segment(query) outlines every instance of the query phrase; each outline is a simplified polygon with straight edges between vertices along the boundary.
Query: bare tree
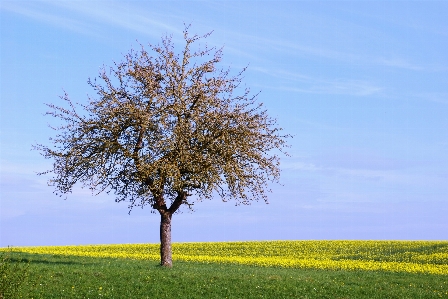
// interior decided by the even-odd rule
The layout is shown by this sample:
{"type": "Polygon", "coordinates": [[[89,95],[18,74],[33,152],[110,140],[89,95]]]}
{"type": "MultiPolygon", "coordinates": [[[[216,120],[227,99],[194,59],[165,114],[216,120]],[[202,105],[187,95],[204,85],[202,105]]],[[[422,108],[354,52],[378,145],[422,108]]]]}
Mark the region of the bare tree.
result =
{"type": "Polygon", "coordinates": [[[279,156],[268,152],[274,149],[283,150],[288,135],[280,135],[274,119],[268,116],[261,103],[256,102],[256,95],[251,96],[248,87],[237,95],[244,70],[235,76],[229,76],[229,69],[217,69],[215,65],[221,61],[222,49],[203,47],[193,52],[189,49],[194,42],[211,34],[189,37],[187,25],[184,31],[185,46],[180,54],[175,53],[171,37],[162,38],[162,45],[150,45],[154,57],[142,47],[140,51],[129,51],[122,63],[115,63],[108,73],[104,67],[99,76],[101,84],[89,79],[88,83],[97,93],[98,99],[89,98],[88,105],[76,104],[85,111],[80,115],[67,94],[60,97],[68,102],[68,108],[47,104],[52,110],[46,113],[62,120],[63,126],[52,128],[58,131],[50,147],[40,144],[34,146],[46,159],[54,159],[53,169],[38,174],[54,173],[48,184],[55,187],[55,193],[70,193],[74,184],[78,182],[100,193],[113,191],[116,196],[116,202],[129,201],[129,213],[134,206],[149,206],[161,215],[160,230],[161,266],[172,267],[171,232],[171,217],[182,205],[192,208],[194,203],[218,195],[225,201],[233,199],[239,204],[248,204],[253,200],[262,199],[267,202],[267,181],[279,181],[279,156]]]}

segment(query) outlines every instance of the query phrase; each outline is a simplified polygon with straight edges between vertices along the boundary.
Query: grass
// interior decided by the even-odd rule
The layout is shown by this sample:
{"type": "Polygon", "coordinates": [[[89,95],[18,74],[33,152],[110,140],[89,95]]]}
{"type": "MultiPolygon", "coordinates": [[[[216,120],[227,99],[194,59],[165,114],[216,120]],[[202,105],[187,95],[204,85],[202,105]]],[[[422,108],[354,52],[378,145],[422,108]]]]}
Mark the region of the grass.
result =
{"type": "Polygon", "coordinates": [[[11,260],[10,252],[5,253],[4,251],[0,253],[0,298],[15,298],[17,293],[19,290],[22,283],[26,280],[27,276],[28,267],[29,267],[28,263],[23,263],[21,259],[15,259],[13,263],[11,260]]]}
{"type": "Polygon", "coordinates": [[[28,277],[22,284],[17,298],[181,298],[350,298],[448,298],[448,280],[446,275],[382,271],[297,269],[291,268],[266,267],[232,264],[204,263],[176,261],[172,269],[161,268],[155,260],[136,260],[121,258],[107,258],[12,252],[10,256],[13,263],[17,263],[21,260],[29,263],[28,277]]]}

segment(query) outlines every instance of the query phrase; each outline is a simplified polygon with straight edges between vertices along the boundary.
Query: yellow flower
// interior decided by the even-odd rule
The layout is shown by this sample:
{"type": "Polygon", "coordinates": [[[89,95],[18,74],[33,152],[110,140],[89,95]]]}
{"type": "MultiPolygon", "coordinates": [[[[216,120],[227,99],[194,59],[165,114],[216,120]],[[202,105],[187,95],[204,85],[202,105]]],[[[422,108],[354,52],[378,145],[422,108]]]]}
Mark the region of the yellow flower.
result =
{"type": "MultiPolygon", "coordinates": [[[[340,269],[349,270],[384,271],[418,273],[427,273],[448,275],[448,241],[268,241],[258,242],[213,242],[173,243],[173,260],[191,261],[207,263],[229,263],[261,266],[265,267],[310,268],[336,270],[340,269]]],[[[14,248],[19,251],[31,253],[56,254],[96,257],[129,258],[133,259],[156,260],[160,259],[159,244],[116,244],[110,245],[62,246],[20,247],[14,248]]],[[[7,248],[0,248],[1,252],[7,248]]]]}

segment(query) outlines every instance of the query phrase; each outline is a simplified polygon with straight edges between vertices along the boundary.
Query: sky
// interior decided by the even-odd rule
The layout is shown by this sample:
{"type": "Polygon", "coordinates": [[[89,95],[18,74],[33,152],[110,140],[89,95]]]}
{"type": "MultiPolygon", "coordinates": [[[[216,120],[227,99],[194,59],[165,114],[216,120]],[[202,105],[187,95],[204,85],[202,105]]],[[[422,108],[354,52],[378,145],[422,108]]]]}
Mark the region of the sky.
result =
{"type": "Polygon", "coordinates": [[[196,204],[194,213],[184,209],[173,217],[172,242],[275,240],[448,240],[448,17],[448,1],[174,1],[0,1],[0,6],[0,85],[0,247],[15,246],[140,243],[158,243],[160,215],[152,213],[149,207],[133,209],[129,216],[127,202],[116,203],[112,194],[91,195],[90,190],[76,187],[66,200],[55,195],[47,183],[51,176],[39,176],[35,174],[52,168],[52,163],[31,148],[33,144],[48,144],[56,133],[47,126],[58,124],[54,118],[44,115],[48,110],[44,103],[66,105],[59,97],[66,91],[74,102],[84,103],[96,93],[87,83],[88,78],[95,78],[103,66],[108,67],[123,60],[123,56],[140,45],[159,44],[163,36],[171,35],[177,49],[182,48],[184,23],[191,24],[190,33],[201,35],[214,30],[205,41],[210,46],[223,47],[223,59],[219,65],[235,74],[248,65],[243,82],[255,93],[260,91],[258,99],[287,134],[291,134],[289,156],[281,156],[281,184],[270,184],[269,204],[259,201],[243,207],[216,198],[196,204]]]}

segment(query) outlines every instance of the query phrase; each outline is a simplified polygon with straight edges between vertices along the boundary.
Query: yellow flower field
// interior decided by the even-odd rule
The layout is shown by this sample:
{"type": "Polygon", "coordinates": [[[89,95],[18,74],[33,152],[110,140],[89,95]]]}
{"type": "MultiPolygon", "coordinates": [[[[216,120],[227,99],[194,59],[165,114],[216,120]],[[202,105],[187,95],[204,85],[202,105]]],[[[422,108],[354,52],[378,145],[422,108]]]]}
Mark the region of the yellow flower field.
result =
{"type": "MultiPolygon", "coordinates": [[[[248,242],[209,242],[173,243],[173,260],[212,263],[231,263],[260,266],[274,267],[309,268],[335,270],[377,270],[398,272],[421,273],[448,275],[448,241],[250,241],[248,242]]],[[[14,247],[14,251],[43,254],[54,254],[97,257],[128,258],[135,259],[159,260],[159,244],[117,244],[111,245],[48,246],[36,247],[14,247]]]]}

